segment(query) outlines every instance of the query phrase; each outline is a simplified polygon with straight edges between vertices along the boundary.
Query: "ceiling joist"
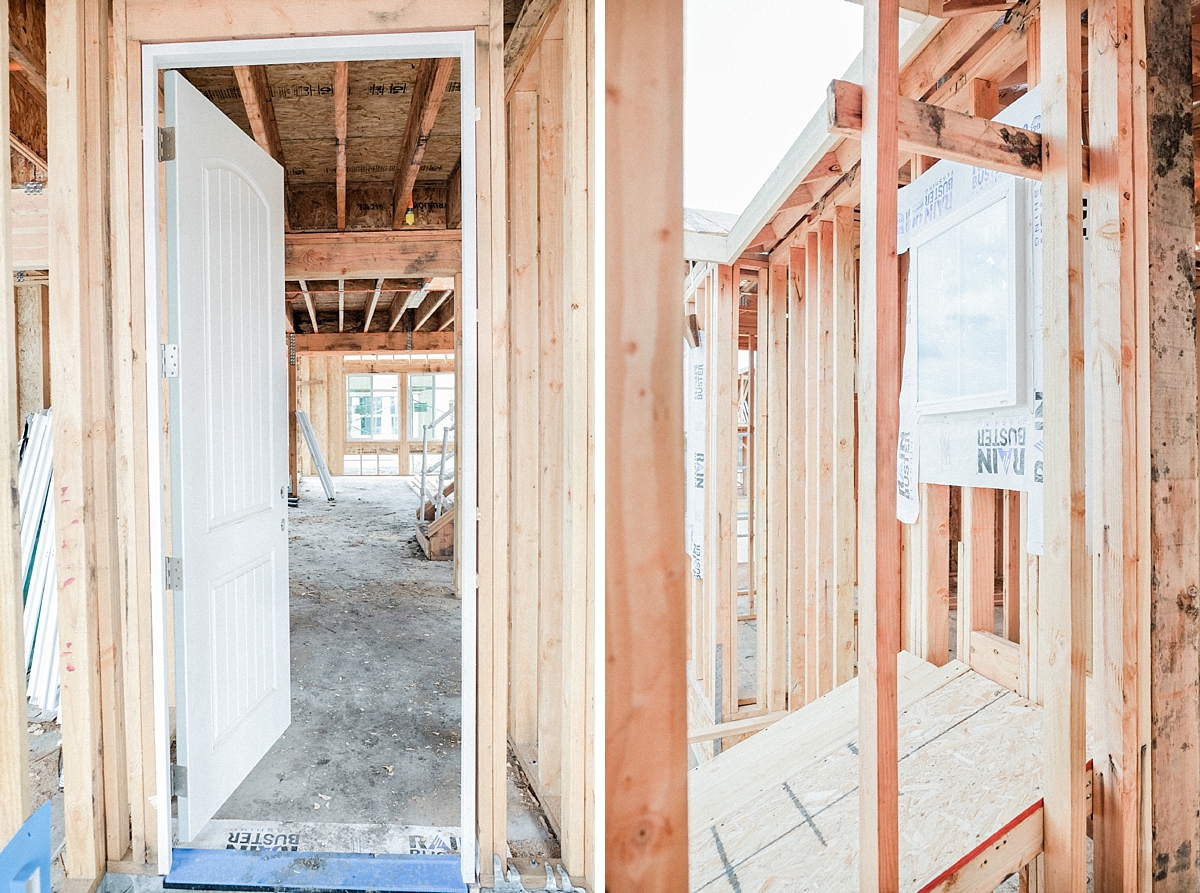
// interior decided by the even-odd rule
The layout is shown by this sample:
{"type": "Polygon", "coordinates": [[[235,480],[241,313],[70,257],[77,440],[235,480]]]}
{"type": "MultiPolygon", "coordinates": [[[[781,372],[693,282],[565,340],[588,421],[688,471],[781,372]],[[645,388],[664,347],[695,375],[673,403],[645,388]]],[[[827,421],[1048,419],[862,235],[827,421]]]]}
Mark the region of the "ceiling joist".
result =
{"type": "Polygon", "coordinates": [[[363,332],[367,332],[379,301],[380,296],[385,280],[381,278],[377,280],[373,295],[366,311],[363,332]]]}
{"type": "Polygon", "coordinates": [[[405,312],[420,305],[429,291],[430,281],[426,280],[419,288],[406,294],[398,293],[391,306],[388,329],[389,333],[394,330],[405,312]]]}
{"type": "Polygon", "coordinates": [[[319,333],[319,328],[316,311],[312,297],[309,291],[305,280],[300,280],[299,284],[303,294],[306,306],[313,329],[314,333],[319,333]]]}
{"type": "Polygon", "coordinates": [[[266,65],[250,66],[233,66],[254,139],[284,169],[285,231],[290,232],[290,200],[287,168],[284,159],[280,137],[271,96],[266,65]]]}
{"type": "Polygon", "coordinates": [[[451,290],[444,290],[440,295],[433,299],[425,302],[425,304],[417,318],[414,326],[414,330],[421,330],[429,320],[449,299],[454,292],[451,290]]]}
{"type": "Polygon", "coordinates": [[[334,63],[333,89],[334,93],[334,116],[336,151],[336,193],[337,227],[340,232],[346,230],[347,149],[346,145],[348,128],[348,63],[343,61],[334,63]]]}
{"type": "Polygon", "coordinates": [[[450,58],[420,60],[407,121],[395,171],[393,203],[393,229],[399,229],[404,222],[405,214],[412,201],[412,195],[425,151],[439,108],[450,82],[454,61],[450,58]]]}

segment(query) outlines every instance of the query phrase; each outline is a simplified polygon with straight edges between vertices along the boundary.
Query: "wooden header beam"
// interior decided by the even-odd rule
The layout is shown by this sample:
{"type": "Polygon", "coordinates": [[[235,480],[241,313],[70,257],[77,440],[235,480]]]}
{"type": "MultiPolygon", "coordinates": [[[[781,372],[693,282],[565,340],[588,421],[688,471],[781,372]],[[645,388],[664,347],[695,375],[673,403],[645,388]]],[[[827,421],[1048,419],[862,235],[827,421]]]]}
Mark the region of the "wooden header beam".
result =
{"type": "Polygon", "coordinates": [[[418,72],[395,173],[394,188],[393,229],[401,229],[405,214],[411,202],[413,191],[425,149],[431,134],[441,102],[448,87],[454,61],[450,58],[422,59],[418,64],[418,72]]]}
{"type": "Polygon", "coordinates": [[[461,271],[462,259],[461,230],[407,230],[401,232],[301,233],[288,234],[285,239],[285,278],[294,279],[416,278],[451,276],[461,271]]]}
{"type": "Polygon", "coordinates": [[[398,333],[381,333],[296,334],[296,354],[314,354],[319,353],[332,354],[455,353],[454,333],[432,333],[428,332],[398,333]]]}

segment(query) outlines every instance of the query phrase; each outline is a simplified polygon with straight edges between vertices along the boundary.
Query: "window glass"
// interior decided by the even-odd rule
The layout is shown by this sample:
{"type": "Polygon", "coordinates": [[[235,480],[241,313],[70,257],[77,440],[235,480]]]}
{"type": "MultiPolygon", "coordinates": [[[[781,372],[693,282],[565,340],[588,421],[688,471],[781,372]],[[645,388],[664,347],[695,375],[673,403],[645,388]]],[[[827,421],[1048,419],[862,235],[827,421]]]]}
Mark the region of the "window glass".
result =
{"type": "Polygon", "coordinates": [[[347,425],[347,438],[351,440],[397,440],[399,435],[398,375],[394,374],[346,375],[347,425]]]}
{"type": "Polygon", "coordinates": [[[440,441],[444,430],[448,428],[452,440],[454,425],[454,372],[409,375],[409,382],[411,419],[410,436],[415,440],[421,440],[428,425],[428,436],[431,441],[440,441]]]}
{"type": "Polygon", "coordinates": [[[919,404],[951,404],[941,408],[953,410],[955,402],[981,404],[994,395],[998,405],[1011,392],[1010,327],[1014,325],[1013,245],[1007,201],[998,201],[914,249],[917,322],[917,387],[919,404]]]}

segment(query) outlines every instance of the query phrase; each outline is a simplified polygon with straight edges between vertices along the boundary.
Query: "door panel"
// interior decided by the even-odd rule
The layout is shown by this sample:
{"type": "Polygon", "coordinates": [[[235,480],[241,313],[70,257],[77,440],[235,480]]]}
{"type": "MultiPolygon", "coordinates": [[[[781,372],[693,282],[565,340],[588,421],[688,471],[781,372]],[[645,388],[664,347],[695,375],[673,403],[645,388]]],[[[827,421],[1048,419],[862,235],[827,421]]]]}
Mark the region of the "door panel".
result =
{"type": "Polygon", "coordinates": [[[182,560],[182,586],[174,592],[177,699],[177,762],[187,770],[187,793],[179,795],[179,840],[189,841],[241,783],[290,723],[287,539],[286,527],[287,411],[283,265],[283,174],[279,165],[175,71],[164,73],[166,125],[175,128],[176,160],[166,162],[168,296],[170,340],[179,345],[179,375],[170,381],[171,520],[172,555],[182,560]]]}

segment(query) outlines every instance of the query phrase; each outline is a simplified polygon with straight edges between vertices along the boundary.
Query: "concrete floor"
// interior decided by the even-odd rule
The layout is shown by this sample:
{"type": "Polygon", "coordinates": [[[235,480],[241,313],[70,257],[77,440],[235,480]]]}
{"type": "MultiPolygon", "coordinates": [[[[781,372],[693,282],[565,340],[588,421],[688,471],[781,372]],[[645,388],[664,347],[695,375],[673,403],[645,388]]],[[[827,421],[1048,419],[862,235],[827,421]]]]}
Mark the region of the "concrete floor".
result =
{"type": "MultiPolygon", "coordinates": [[[[217,813],[216,819],[281,822],[410,825],[457,827],[460,822],[461,703],[461,603],[453,589],[453,562],[427,562],[415,540],[416,494],[405,477],[342,477],[336,479],[337,502],[328,504],[315,477],[302,481],[300,506],[290,510],[290,552],[292,725],[217,813]]],[[[509,783],[512,835],[553,856],[558,848],[542,813],[516,776],[509,783]]]]}

